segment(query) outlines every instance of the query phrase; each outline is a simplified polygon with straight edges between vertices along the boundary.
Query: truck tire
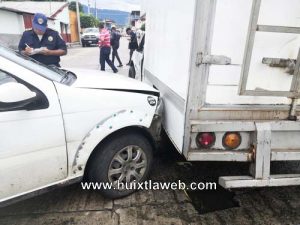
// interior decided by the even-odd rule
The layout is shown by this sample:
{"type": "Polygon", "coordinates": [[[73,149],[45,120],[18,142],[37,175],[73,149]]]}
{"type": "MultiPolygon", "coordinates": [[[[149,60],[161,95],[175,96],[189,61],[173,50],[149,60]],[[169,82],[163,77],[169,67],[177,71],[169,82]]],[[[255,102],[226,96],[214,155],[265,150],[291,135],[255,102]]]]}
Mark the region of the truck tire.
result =
{"type": "Polygon", "coordinates": [[[150,169],[152,161],[152,154],[153,150],[151,144],[143,135],[136,133],[127,133],[113,138],[102,146],[93,156],[92,160],[88,168],[88,178],[90,182],[94,182],[113,185],[111,189],[100,188],[99,191],[103,196],[111,199],[115,199],[127,196],[135,191],[134,189],[127,190],[125,187],[125,182],[128,188],[129,187],[129,183],[142,182],[147,179],[150,169]],[[121,188],[119,190],[116,182],[119,182],[121,188]]]}
{"type": "Polygon", "coordinates": [[[129,70],[129,77],[135,79],[135,76],[136,74],[134,66],[131,64],[129,70]]]}

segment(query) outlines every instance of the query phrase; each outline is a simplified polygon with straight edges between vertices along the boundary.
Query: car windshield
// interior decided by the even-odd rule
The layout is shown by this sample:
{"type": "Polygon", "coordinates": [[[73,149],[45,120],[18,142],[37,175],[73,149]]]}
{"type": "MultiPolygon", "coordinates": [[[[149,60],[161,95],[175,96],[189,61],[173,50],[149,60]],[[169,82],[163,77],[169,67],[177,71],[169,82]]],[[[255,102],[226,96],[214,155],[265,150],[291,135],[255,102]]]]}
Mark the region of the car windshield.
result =
{"type": "Polygon", "coordinates": [[[84,33],[96,33],[100,31],[96,28],[88,28],[86,29],[85,29],[84,33]]]}
{"type": "Polygon", "coordinates": [[[33,71],[42,76],[53,81],[59,82],[62,83],[62,82],[65,78],[66,72],[65,70],[62,70],[57,67],[48,66],[41,63],[27,56],[25,56],[13,50],[0,45],[0,56],[4,56],[3,57],[12,61],[28,69],[33,71]]]}

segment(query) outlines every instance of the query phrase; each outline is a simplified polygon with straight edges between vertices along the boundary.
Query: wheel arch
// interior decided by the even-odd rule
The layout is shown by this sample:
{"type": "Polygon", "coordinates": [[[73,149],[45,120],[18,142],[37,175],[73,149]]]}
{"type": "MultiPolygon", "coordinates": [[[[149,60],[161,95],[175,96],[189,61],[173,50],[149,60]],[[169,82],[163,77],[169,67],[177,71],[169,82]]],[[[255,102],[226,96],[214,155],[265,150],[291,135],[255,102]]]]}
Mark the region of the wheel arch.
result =
{"type": "Polygon", "coordinates": [[[90,162],[91,162],[97,152],[101,150],[104,145],[112,140],[116,137],[122,135],[130,133],[134,133],[141,134],[150,142],[152,148],[154,149],[157,147],[156,146],[154,138],[151,134],[147,128],[140,126],[127,126],[129,127],[124,127],[118,130],[117,130],[103,138],[92,151],[86,163],[86,165],[84,171],[84,177],[85,177],[89,169],[90,162]]]}
{"type": "Polygon", "coordinates": [[[87,162],[91,154],[97,147],[101,143],[105,140],[110,136],[115,135],[116,133],[128,128],[137,127],[144,130],[151,129],[151,125],[154,117],[153,113],[155,112],[148,110],[149,111],[133,109],[132,110],[124,109],[120,110],[114,113],[109,115],[96,124],[86,135],[81,141],[77,148],[76,152],[74,154],[70,159],[70,176],[82,176],[84,172],[87,162]]]}

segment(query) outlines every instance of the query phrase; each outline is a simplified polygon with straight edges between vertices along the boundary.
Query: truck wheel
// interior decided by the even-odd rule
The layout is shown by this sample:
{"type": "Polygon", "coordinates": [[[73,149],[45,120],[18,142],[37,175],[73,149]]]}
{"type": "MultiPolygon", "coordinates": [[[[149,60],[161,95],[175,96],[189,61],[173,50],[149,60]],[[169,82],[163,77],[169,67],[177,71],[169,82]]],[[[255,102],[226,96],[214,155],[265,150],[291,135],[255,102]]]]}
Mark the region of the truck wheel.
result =
{"type": "Polygon", "coordinates": [[[129,77],[135,79],[135,75],[136,75],[135,69],[133,65],[130,65],[129,72],[129,77]]]}
{"type": "Polygon", "coordinates": [[[130,133],[128,134],[124,134],[114,138],[108,142],[97,152],[95,154],[89,166],[89,170],[88,177],[91,182],[94,182],[106,184],[112,184],[112,188],[108,189],[100,188],[99,191],[105,197],[112,199],[120,198],[128,195],[134,192],[134,189],[127,189],[136,182],[141,182],[145,181],[149,173],[152,161],[152,147],[148,140],[142,135],[135,133],[130,133]]]}

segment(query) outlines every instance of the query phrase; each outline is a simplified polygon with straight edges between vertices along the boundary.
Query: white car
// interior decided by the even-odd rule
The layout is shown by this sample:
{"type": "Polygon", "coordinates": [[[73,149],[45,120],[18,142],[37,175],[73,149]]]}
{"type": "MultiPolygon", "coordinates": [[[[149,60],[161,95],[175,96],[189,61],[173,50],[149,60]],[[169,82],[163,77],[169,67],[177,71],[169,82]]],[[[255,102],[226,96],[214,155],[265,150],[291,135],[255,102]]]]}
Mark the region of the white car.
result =
{"type": "MultiPolygon", "coordinates": [[[[122,183],[127,183],[144,181],[149,173],[155,141],[159,136],[161,107],[158,91],[147,85],[126,77],[94,70],[75,69],[71,71],[45,66],[38,63],[30,58],[22,56],[0,45],[0,205],[5,205],[13,201],[25,198],[59,185],[81,181],[84,176],[90,181],[97,182],[108,182],[115,186],[117,182],[122,183]]],[[[111,198],[123,197],[133,192],[133,190],[116,189],[106,190],[99,190],[105,196],[111,198]]]]}
{"type": "Polygon", "coordinates": [[[86,28],[82,35],[81,34],[81,39],[82,47],[86,47],[92,45],[92,44],[97,45],[100,37],[100,33],[98,28],[86,28]]]}

